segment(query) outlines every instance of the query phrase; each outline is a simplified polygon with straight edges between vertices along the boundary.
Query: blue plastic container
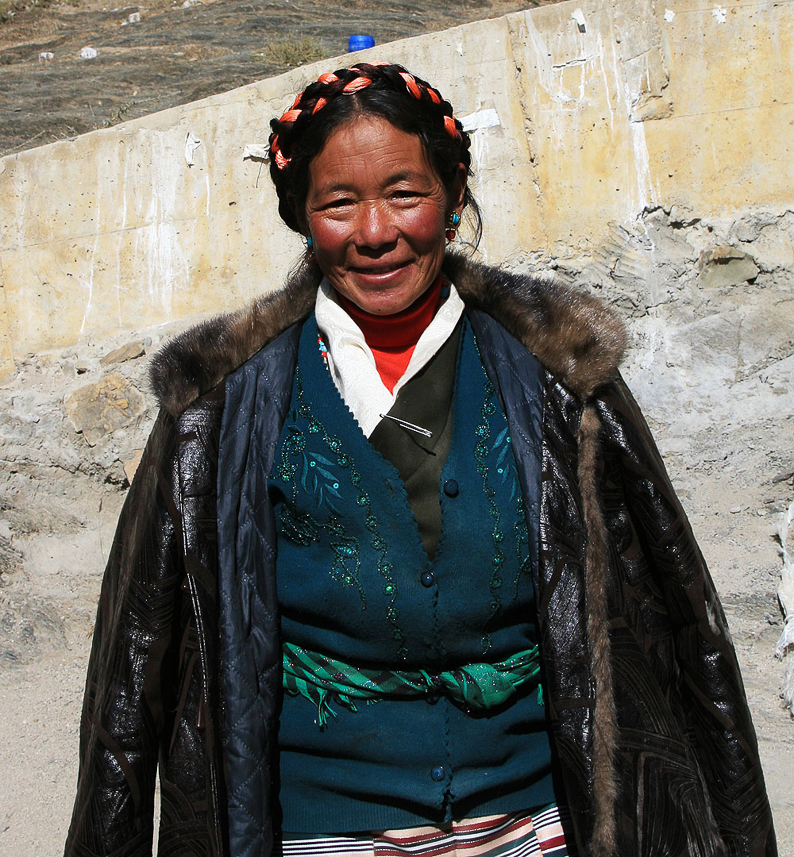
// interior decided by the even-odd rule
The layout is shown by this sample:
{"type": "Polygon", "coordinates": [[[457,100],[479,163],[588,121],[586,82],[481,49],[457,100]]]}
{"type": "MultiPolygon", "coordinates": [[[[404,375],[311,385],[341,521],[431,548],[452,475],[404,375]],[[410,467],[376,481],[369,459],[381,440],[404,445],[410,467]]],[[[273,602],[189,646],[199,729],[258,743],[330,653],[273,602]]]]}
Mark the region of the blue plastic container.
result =
{"type": "Polygon", "coordinates": [[[348,43],[348,52],[353,52],[374,47],[375,43],[374,37],[367,35],[350,35],[348,43]]]}

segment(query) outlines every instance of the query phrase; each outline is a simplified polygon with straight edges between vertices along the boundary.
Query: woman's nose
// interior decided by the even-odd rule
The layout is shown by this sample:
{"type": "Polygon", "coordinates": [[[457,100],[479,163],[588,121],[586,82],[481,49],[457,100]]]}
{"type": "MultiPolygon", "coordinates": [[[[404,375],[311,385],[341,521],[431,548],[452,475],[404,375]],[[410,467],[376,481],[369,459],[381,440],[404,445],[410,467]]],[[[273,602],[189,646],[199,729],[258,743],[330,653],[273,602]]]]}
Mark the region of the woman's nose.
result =
{"type": "Polygon", "coordinates": [[[356,243],[362,247],[376,248],[396,242],[397,237],[397,229],[393,219],[387,207],[376,201],[369,201],[360,205],[357,220],[355,234],[356,243]]]}

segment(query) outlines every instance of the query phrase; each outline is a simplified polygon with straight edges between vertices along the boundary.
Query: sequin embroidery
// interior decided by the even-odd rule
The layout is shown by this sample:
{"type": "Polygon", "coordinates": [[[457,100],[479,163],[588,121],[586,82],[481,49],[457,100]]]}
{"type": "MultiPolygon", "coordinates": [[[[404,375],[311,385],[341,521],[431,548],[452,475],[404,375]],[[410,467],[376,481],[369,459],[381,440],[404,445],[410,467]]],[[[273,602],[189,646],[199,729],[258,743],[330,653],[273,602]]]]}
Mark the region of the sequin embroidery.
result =
{"type": "Polygon", "coordinates": [[[474,450],[477,471],[482,480],[484,494],[488,502],[491,521],[491,538],[493,543],[492,572],[489,584],[491,602],[482,640],[483,654],[491,647],[490,634],[487,629],[489,623],[501,609],[502,601],[500,591],[503,585],[502,570],[505,563],[505,536],[500,508],[494,499],[497,493],[490,480],[500,483],[500,491],[509,493],[509,502],[515,502],[516,518],[513,529],[518,570],[515,576],[513,598],[517,598],[521,576],[531,572],[528,532],[524,504],[513,459],[509,427],[505,426],[498,433],[489,447],[492,431],[491,420],[497,413],[497,406],[494,400],[496,389],[490,381],[486,380],[484,386],[485,397],[480,414],[480,421],[475,431],[476,436],[474,450]],[[496,459],[489,468],[488,463],[489,456],[496,459]]]}
{"type": "Polygon", "coordinates": [[[321,421],[313,415],[311,406],[305,401],[301,371],[298,366],[296,373],[297,406],[293,414],[294,421],[306,421],[306,432],[320,436],[329,452],[329,457],[306,450],[306,436],[296,424],[289,427],[289,435],[282,447],[281,458],[276,469],[279,478],[291,486],[292,499],[284,502],[280,515],[284,536],[298,546],[306,546],[317,540],[320,530],[332,534],[333,561],[330,571],[332,578],[343,585],[356,587],[365,610],[366,600],[360,579],[361,549],[357,538],[348,535],[338,517],[339,511],[335,503],[340,497],[342,475],[336,476],[335,469],[341,469],[356,492],[355,503],[364,516],[365,527],[370,534],[370,545],[378,553],[377,570],[383,580],[382,592],[387,600],[386,615],[401,659],[406,657],[405,636],[399,625],[399,611],[395,604],[397,592],[392,563],[387,560],[388,544],[380,534],[377,517],[373,512],[369,495],[362,487],[362,477],[352,457],[344,451],[341,439],[329,433],[321,421]],[[296,512],[298,484],[332,513],[323,523],[308,515],[300,515],[296,512]]]}

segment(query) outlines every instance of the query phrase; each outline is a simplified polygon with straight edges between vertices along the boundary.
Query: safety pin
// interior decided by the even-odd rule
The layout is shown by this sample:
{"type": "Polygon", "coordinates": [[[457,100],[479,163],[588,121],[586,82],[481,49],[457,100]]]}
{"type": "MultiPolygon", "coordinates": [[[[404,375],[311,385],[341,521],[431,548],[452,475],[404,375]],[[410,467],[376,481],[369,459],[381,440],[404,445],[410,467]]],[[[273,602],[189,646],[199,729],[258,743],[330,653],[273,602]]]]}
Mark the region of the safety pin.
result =
{"type": "Polygon", "coordinates": [[[412,423],[388,414],[382,414],[379,416],[383,419],[389,419],[395,421],[403,428],[417,433],[428,438],[432,438],[433,434],[431,431],[412,423]]]}

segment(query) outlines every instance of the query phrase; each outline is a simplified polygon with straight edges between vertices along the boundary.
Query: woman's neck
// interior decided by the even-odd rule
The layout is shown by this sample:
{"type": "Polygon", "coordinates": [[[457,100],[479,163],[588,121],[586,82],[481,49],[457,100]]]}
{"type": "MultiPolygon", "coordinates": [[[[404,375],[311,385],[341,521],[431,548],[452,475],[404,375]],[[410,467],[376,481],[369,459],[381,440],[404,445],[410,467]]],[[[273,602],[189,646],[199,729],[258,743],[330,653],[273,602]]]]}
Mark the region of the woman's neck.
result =
{"type": "Polygon", "coordinates": [[[371,349],[404,349],[415,345],[432,320],[438,308],[441,297],[441,275],[410,307],[398,313],[385,316],[374,315],[366,312],[340,293],[336,293],[340,304],[353,319],[361,330],[367,343],[371,349]]]}
{"type": "Polygon", "coordinates": [[[336,293],[340,304],[361,329],[366,342],[373,354],[380,378],[391,393],[407,368],[416,345],[423,332],[430,324],[442,300],[442,278],[440,274],[436,280],[411,306],[396,314],[385,316],[378,316],[365,312],[340,293],[336,293]]]}

